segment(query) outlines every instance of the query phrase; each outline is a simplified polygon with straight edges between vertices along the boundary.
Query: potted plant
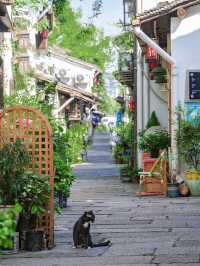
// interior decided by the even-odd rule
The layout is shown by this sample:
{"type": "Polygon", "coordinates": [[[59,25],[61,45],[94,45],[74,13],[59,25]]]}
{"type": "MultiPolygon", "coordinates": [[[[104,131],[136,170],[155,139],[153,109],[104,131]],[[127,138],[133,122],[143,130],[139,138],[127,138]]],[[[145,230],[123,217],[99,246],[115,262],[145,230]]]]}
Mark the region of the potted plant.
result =
{"type": "Polygon", "coordinates": [[[156,83],[167,83],[167,73],[166,69],[161,66],[161,64],[160,64],[152,70],[151,73],[153,76],[156,83]]]}
{"type": "MultiPolygon", "coordinates": [[[[155,111],[153,111],[150,116],[148,120],[146,125],[146,129],[140,133],[141,137],[145,132],[145,131],[152,127],[159,126],[160,126],[160,123],[158,119],[155,111]]],[[[151,153],[149,152],[143,151],[143,160],[148,159],[151,157],[151,153]]]]}
{"type": "Polygon", "coordinates": [[[119,144],[117,144],[117,145],[113,147],[113,151],[115,160],[117,164],[122,164],[123,162],[123,147],[119,144]]]}
{"type": "Polygon", "coordinates": [[[187,169],[186,176],[187,183],[189,187],[191,194],[195,196],[200,194],[200,117],[196,117],[193,121],[188,121],[185,119],[180,119],[179,128],[178,133],[177,131],[177,136],[179,151],[180,154],[186,164],[187,169]]]}
{"type": "MultiPolygon", "coordinates": [[[[28,152],[25,146],[21,144],[20,140],[18,140],[14,143],[6,143],[0,151],[0,206],[0,210],[3,214],[2,215],[6,220],[6,216],[11,224],[11,216],[14,217],[12,214],[14,209],[13,208],[21,192],[21,185],[20,187],[21,178],[26,168],[28,167],[30,160],[28,152]]],[[[7,251],[8,253],[16,252],[16,248],[18,241],[17,235],[16,231],[12,238],[8,239],[9,247],[11,246],[10,243],[12,243],[12,249],[7,251]]],[[[17,224],[19,216],[15,216],[16,221],[12,222],[13,226],[8,228],[8,235],[11,230],[15,224],[17,224]]],[[[3,224],[6,226],[6,223],[3,224]]]]}
{"type": "Polygon", "coordinates": [[[120,168],[120,178],[122,182],[130,182],[131,180],[130,171],[130,167],[129,166],[125,166],[125,167],[120,168]]]}
{"type": "Polygon", "coordinates": [[[13,208],[5,209],[7,208],[3,209],[3,207],[0,211],[0,252],[4,253],[2,254],[7,254],[14,253],[18,252],[18,237],[16,237],[16,230],[17,222],[17,218],[22,209],[19,203],[16,202],[15,206],[11,207],[13,208]]]}
{"type": "Polygon", "coordinates": [[[166,130],[159,127],[152,127],[141,134],[140,133],[140,137],[138,145],[140,150],[148,152],[152,153],[151,154],[152,158],[157,158],[159,154],[159,151],[165,149],[169,147],[170,143],[170,137],[167,131],[166,130]]]}
{"type": "Polygon", "coordinates": [[[25,172],[21,179],[20,186],[21,184],[21,192],[18,198],[20,203],[22,207],[22,212],[20,217],[19,226],[19,231],[23,234],[25,230],[25,249],[29,251],[38,251],[43,249],[44,232],[39,226],[39,220],[44,212],[48,204],[50,196],[50,188],[49,177],[36,174],[32,172],[25,172]]]}
{"type": "Polygon", "coordinates": [[[58,196],[58,203],[60,208],[62,208],[66,207],[67,202],[67,198],[69,197],[70,192],[70,188],[75,178],[72,172],[71,166],[66,162],[62,160],[58,153],[55,153],[54,156],[54,160],[56,169],[55,178],[55,192],[58,196]]]}

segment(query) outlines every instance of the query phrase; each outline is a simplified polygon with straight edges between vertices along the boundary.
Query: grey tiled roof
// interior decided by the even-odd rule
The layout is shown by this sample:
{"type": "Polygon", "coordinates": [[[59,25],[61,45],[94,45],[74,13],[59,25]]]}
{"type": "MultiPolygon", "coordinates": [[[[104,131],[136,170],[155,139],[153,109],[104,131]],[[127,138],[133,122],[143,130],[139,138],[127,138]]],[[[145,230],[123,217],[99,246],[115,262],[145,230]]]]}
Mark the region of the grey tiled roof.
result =
{"type": "Polygon", "coordinates": [[[13,4],[14,1],[12,0],[0,0],[0,3],[9,5],[13,4]]]}
{"type": "Polygon", "coordinates": [[[171,13],[176,10],[180,7],[189,7],[193,5],[198,4],[200,3],[200,0],[175,0],[171,2],[165,1],[167,2],[162,2],[157,5],[157,7],[150,9],[147,10],[142,13],[138,14],[137,17],[141,22],[141,23],[147,20],[150,20],[155,18],[161,16],[171,13]]]}

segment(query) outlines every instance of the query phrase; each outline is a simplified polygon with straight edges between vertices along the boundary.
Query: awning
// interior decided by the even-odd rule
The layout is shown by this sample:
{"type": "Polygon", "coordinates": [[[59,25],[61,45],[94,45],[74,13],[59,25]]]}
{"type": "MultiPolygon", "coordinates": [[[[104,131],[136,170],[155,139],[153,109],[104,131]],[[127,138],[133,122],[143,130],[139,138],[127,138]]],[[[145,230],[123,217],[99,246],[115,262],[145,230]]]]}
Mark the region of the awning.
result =
{"type": "Polygon", "coordinates": [[[74,97],[90,103],[95,103],[95,100],[92,98],[87,97],[85,96],[80,92],[74,88],[70,87],[67,86],[60,83],[58,83],[56,87],[58,91],[59,92],[63,94],[66,94],[72,96],[70,97],[74,97]]]}
{"type": "MultiPolygon", "coordinates": [[[[81,91],[73,87],[71,87],[62,83],[58,82],[56,87],[57,89],[60,93],[69,95],[69,96],[77,98],[90,103],[95,103],[96,96],[93,94],[85,91],[81,91]]],[[[37,79],[49,82],[56,82],[50,76],[46,76],[41,74],[36,73],[35,76],[37,79]]]]}
{"type": "Polygon", "coordinates": [[[174,0],[176,1],[168,2],[166,5],[166,2],[162,3],[162,2],[158,4],[159,5],[155,8],[149,9],[144,12],[140,14],[138,14],[136,18],[140,21],[141,24],[151,21],[163,16],[168,15],[176,11],[180,8],[188,8],[188,7],[196,5],[200,3],[200,0],[174,0]]]}

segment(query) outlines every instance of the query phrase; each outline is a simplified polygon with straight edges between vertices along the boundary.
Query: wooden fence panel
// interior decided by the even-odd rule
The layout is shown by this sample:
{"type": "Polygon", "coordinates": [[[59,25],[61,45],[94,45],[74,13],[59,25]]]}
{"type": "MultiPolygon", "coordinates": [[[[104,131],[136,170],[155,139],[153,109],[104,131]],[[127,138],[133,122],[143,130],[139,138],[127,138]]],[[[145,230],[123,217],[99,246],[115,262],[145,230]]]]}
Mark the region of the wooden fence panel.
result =
{"type": "Polygon", "coordinates": [[[50,201],[47,207],[46,212],[41,219],[39,226],[43,229],[47,237],[47,242],[48,248],[52,248],[54,245],[54,174],[53,155],[53,151],[52,130],[50,125],[48,121],[43,114],[39,111],[33,108],[21,106],[17,106],[6,109],[0,117],[0,148],[6,143],[10,143],[15,142],[18,138],[26,146],[29,152],[31,158],[31,162],[30,169],[36,172],[40,175],[45,175],[50,177],[51,193],[50,201]]]}

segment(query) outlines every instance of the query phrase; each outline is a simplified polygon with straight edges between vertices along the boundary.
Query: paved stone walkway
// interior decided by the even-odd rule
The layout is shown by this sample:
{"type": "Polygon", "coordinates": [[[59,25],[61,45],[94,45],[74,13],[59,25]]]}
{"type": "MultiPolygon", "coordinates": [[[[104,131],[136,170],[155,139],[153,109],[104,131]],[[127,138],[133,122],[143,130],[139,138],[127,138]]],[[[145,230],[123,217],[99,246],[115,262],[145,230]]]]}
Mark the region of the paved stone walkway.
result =
{"type": "Polygon", "coordinates": [[[134,195],[137,189],[136,185],[128,183],[120,183],[118,169],[113,163],[110,151],[108,144],[109,140],[107,134],[96,134],[93,147],[88,156],[88,162],[84,164],[75,166],[74,171],[78,177],[72,189],[72,195],[69,202],[69,207],[63,211],[62,215],[57,217],[55,230],[56,247],[52,250],[33,253],[22,253],[6,257],[0,258],[0,265],[13,266],[20,266],[24,265],[35,266],[102,266],[159,265],[180,265],[178,266],[200,265],[200,198],[196,197],[171,199],[162,197],[147,197],[139,198],[134,195]],[[86,210],[93,210],[96,215],[96,220],[92,227],[91,233],[95,242],[103,238],[111,239],[113,245],[107,249],[97,248],[87,250],[75,249],[72,248],[72,227],[77,218],[86,210]]]}

